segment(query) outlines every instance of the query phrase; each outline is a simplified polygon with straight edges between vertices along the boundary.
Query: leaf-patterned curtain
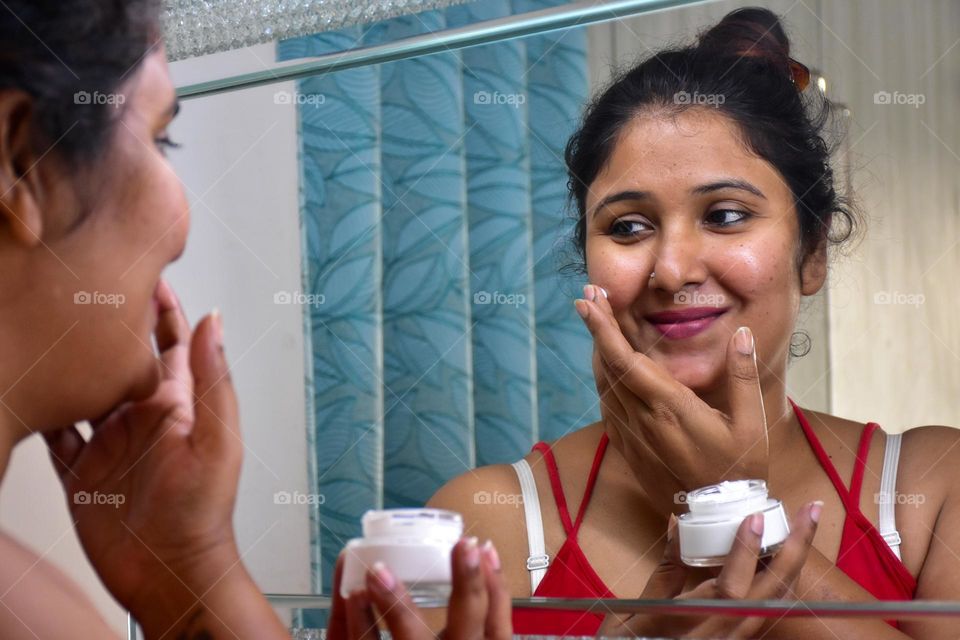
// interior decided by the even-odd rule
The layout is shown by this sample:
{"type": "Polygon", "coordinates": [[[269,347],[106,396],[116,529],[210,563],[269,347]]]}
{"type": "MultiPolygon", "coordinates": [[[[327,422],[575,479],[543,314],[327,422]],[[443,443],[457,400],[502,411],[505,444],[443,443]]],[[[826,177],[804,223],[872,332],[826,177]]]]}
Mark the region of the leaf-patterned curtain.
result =
{"type": "MultiPolygon", "coordinates": [[[[333,563],[346,540],[359,534],[360,517],[368,508],[420,506],[446,481],[478,465],[511,462],[523,456],[536,440],[553,439],[597,419],[599,413],[590,365],[591,342],[571,304],[583,282],[559,273],[570,244],[563,148],[576,123],[587,94],[586,35],[581,28],[308,78],[299,82],[304,292],[324,302],[306,306],[305,327],[313,367],[307,379],[313,421],[308,437],[313,489],[324,497],[313,518],[314,572],[317,590],[329,591],[333,563]]],[[[549,0],[488,0],[388,21],[362,32],[359,28],[283,41],[278,50],[282,59],[312,56],[560,4],[549,0]]]]}

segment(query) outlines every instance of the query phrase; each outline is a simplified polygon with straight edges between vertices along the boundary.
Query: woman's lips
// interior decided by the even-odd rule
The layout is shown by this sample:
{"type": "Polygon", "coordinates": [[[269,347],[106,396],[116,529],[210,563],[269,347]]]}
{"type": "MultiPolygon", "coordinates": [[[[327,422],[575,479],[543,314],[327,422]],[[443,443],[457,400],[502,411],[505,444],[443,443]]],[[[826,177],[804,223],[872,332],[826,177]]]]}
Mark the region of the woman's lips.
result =
{"type": "Polygon", "coordinates": [[[673,339],[682,339],[694,336],[702,332],[711,326],[715,320],[725,313],[727,309],[715,309],[707,311],[699,312],[695,310],[690,310],[676,314],[657,314],[646,319],[666,338],[673,339]]]}

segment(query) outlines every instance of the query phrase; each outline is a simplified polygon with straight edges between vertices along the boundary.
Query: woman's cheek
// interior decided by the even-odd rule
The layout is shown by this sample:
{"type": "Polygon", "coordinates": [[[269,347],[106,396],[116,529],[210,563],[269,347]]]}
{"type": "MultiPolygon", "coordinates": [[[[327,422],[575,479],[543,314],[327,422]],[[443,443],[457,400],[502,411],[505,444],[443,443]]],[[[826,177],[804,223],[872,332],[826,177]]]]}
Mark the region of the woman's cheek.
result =
{"type": "Polygon", "coordinates": [[[608,292],[612,306],[616,309],[617,304],[629,305],[642,291],[646,283],[645,277],[649,277],[649,267],[645,266],[647,259],[631,249],[630,245],[599,246],[594,253],[588,253],[588,275],[590,282],[603,287],[608,292]]]}

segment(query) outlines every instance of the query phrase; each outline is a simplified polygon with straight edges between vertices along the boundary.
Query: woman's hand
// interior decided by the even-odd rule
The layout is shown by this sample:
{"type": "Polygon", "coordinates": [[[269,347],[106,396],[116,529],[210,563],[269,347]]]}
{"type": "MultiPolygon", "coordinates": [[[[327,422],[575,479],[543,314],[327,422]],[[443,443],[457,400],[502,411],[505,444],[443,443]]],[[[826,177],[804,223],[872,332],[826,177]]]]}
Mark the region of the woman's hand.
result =
{"type": "MultiPolygon", "coordinates": [[[[793,596],[792,590],[805,563],[817,529],[822,503],[814,502],[803,506],[794,517],[792,530],[780,551],[757,572],[757,566],[763,527],[763,517],[759,514],[751,515],[741,523],[732,547],[718,575],[701,583],[691,590],[681,593],[691,570],[681,562],[675,516],[671,518],[667,536],[668,542],[662,559],[644,589],[641,599],[742,599],[759,600],[788,598],[793,596]]],[[[604,636],[638,636],[740,639],[755,636],[765,622],[764,618],[725,616],[701,617],[640,614],[624,616],[608,614],[597,634],[604,636]]]]}
{"type": "Polygon", "coordinates": [[[172,289],[163,281],[158,290],[160,308],[155,337],[160,354],[161,382],[151,398],[121,406],[93,425],[94,433],[87,443],[74,426],[46,435],[52,460],[64,485],[76,530],[88,558],[110,592],[140,620],[146,630],[154,622],[161,632],[185,625],[211,633],[232,625],[247,631],[283,628],[244,571],[235,542],[232,520],[242,456],[237,403],[222,345],[222,331],[219,316],[206,316],[192,333],[172,289]],[[220,614],[225,619],[204,624],[204,607],[217,611],[221,591],[246,602],[234,602],[234,613],[220,614]],[[264,626],[243,621],[241,610],[261,613],[264,626]]]}
{"type": "Polygon", "coordinates": [[[584,287],[585,300],[576,300],[577,309],[593,337],[595,346],[593,364],[605,428],[612,444],[624,457],[644,486],[657,488],[657,494],[647,491],[652,504],[663,516],[681,511],[683,501],[678,499],[679,494],[724,480],[741,479],[768,479],[768,447],[766,423],[752,334],[745,327],[735,333],[727,346],[730,416],[709,406],[690,389],[677,381],[660,365],[645,355],[634,350],[622,333],[606,298],[594,284],[584,287]]]}
{"type": "MultiPolygon", "coordinates": [[[[451,554],[452,576],[452,590],[447,611],[447,626],[440,635],[444,640],[510,640],[512,633],[510,596],[502,577],[499,557],[491,542],[479,548],[475,538],[458,541],[451,554]]],[[[378,622],[383,621],[395,640],[432,640],[435,636],[402,583],[397,580],[384,565],[377,563],[366,572],[366,590],[352,593],[346,600],[339,594],[344,556],[342,552],[336,565],[333,588],[333,602],[327,635],[328,640],[379,640],[378,622]]]]}

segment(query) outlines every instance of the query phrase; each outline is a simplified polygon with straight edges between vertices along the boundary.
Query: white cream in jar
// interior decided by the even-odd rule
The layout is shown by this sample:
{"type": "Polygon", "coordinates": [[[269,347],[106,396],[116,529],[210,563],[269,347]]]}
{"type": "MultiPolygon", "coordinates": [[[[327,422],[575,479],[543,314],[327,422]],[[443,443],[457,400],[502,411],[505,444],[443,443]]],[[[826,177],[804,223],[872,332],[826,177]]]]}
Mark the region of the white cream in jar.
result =
{"type": "Polygon", "coordinates": [[[760,557],[771,556],[781,548],[789,533],[789,527],[782,503],[778,500],[769,498],[766,483],[762,480],[738,480],[722,482],[686,493],[686,502],[690,511],[677,519],[682,562],[691,566],[718,566],[722,565],[734,542],[738,528],[744,519],[754,513],[762,513],[764,520],[760,557]]]}

